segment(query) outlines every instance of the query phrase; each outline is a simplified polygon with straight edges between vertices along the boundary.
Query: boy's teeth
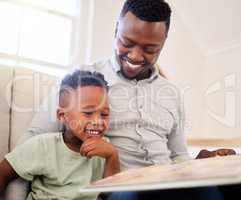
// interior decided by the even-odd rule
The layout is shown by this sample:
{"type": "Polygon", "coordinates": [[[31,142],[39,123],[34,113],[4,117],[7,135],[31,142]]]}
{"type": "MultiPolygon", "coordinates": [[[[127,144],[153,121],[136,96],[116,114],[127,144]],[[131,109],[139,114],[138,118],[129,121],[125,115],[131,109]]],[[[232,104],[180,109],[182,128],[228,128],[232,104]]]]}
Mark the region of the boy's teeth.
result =
{"type": "Polygon", "coordinates": [[[131,62],[126,61],[129,66],[130,67],[134,69],[137,68],[141,67],[141,65],[136,65],[129,63],[131,62]]]}
{"type": "Polygon", "coordinates": [[[93,135],[99,135],[101,133],[99,131],[89,130],[87,130],[87,133],[93,135]]]}

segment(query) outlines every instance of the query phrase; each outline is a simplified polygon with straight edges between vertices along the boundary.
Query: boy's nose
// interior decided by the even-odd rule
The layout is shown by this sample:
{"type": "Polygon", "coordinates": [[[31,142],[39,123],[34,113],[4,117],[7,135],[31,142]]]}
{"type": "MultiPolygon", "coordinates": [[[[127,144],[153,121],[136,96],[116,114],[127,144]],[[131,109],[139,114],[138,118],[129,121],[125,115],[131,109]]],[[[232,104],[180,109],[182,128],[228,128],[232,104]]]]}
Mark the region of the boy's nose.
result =
{"type": "Polygon", "coordinates": [[[98,126],[102,126],[103,124],[103,119],[102,121],[101,117],[95,116],[92,120],[92,125],[98,127],[98,126]]]}

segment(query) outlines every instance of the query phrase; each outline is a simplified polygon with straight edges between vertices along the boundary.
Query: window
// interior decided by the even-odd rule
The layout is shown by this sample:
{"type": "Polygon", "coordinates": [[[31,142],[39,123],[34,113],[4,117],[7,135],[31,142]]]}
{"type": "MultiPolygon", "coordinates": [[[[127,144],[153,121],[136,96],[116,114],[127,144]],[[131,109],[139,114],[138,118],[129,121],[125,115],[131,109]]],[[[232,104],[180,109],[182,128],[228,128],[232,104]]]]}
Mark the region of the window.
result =
{"type": "Polygon", "coordinates": [[[80,9],[80,0],[2,0],[0,3],[0,25],[1,29],[0,36],[0,64],[11,64],[29,66],[42,66],[62,68],[66,68],[70,66],[72,61],[71,60],[75,46],[76,35],[78,34],[76,31],[79,23],[80,9]]]}

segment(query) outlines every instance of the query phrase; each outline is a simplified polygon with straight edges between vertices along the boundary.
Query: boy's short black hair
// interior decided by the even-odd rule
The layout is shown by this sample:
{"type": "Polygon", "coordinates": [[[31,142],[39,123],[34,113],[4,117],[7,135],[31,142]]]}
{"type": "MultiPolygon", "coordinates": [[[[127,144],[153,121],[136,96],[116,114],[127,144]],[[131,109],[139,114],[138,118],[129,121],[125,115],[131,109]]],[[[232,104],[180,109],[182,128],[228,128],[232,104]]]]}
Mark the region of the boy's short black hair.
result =
{"type": "Polygon", "coordinates": [[[108,84],[104,77],[101,73],[88,71],[84,70],[76,70],[72,73],[68,74],[62,79],[59,92],[59,99],[63,93],[70,89],[76,89],[81,86],[96,86],[104,88],[107,90],[108,90],[108,84]]]}
{"type": "Polygon", "coordinates": [[[170,6],[163,0],[126,0],[121,11],[121,17],[124,17],[127,12],[130,12],[140,19],[144,21],[151,22],[165,22],[166,26],[168,32],[170,24],[171,10],[170,6]]]}

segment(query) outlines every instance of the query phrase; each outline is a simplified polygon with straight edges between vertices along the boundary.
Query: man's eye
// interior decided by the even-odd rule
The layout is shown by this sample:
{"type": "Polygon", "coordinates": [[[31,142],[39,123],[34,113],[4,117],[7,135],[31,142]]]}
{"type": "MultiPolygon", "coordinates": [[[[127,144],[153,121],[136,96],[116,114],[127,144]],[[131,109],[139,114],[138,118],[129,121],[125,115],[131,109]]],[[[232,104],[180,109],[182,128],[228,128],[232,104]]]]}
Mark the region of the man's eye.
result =
{"type": "Polygon", "coordinates": [[[147,49],[144,49],[145,52],[149,54],[154,54],[159,52],[161,50],[157,49],[145,48],[147,49]]]}
{"type": "Polygon", "coordinates": [[[126,41],[121,41],[120,39],[120,41],[122,45],[123,46],[127,48],[130,48],[134,46],[135,45],[131,43],[126,41]]]}

